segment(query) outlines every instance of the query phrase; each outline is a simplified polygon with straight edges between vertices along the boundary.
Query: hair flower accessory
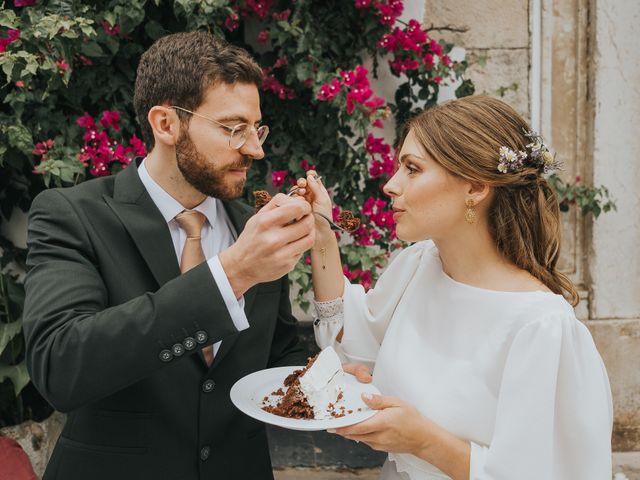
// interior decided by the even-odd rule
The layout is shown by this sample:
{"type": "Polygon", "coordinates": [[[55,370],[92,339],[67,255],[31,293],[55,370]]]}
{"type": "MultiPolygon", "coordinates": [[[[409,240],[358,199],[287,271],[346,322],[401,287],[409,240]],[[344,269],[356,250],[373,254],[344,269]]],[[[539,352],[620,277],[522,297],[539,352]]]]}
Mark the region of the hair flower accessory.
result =
{"type": "Polygon", "coordinates": [[[540,135],[533,131],[525,131],[523,135],[531,141],[526,146],[527,152],[521,151],[515,151],[505,146],[500,147],[499,152],[499,163],[497,168],[500,173],[511,173],[520,171],[525,167],[532,167],[538,169],[539,173],[545,174],[549,174],[554,172],[560,168],[559,163],[555,160],[555,155],[551,153],[540,135]]]}

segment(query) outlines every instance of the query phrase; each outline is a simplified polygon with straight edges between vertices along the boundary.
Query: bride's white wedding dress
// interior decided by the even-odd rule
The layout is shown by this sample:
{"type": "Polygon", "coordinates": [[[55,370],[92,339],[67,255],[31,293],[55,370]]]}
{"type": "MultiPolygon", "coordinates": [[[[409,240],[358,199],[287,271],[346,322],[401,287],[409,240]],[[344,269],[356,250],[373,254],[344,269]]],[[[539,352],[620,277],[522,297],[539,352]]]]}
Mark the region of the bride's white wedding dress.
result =
{"type": "MultiPolygon", "coordinates": [[[[501,292],[482,289],[456,282],[444,273],[435,244],[424,240],[404,250],[391,262],[374,289],[366,293],[361,286],[350,284],[346,279],[343,299],[317,304],[319,317],[315,324],[316,339],[322,348],[332,344],[347,361],[374,365],[373,381],[383,394],[398,397],[412,404],[424,415],[471,444],[470,480],[602,480],[611,478],[612,401],[607,373],[588,330],[575,316],[572,308],[562,296],[546,292],[501,292]],[[344,324],[344,332],[341,344],[334,339],[344,324]]],[[[410,454],[389,454],[381,479],[447,479],[446,475],[430,464],[410,454]]]]}

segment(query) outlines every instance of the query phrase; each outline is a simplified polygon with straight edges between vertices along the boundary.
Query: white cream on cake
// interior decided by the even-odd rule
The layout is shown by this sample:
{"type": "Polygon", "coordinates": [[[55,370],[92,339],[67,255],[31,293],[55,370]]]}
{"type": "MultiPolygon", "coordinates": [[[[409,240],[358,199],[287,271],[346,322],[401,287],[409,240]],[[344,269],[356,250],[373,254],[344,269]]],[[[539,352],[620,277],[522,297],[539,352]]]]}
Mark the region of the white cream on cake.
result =
{"type": "Polygon", "coordinates": [[[335,405],[344,387],[344,374],[339,357],[332,347],[328,347],[322,350],[314,362],[303,375],[299,376],[300,388],[313,410],[315,419],[321,419],[331,417],[329,406],[331,404],[335,405]]]}

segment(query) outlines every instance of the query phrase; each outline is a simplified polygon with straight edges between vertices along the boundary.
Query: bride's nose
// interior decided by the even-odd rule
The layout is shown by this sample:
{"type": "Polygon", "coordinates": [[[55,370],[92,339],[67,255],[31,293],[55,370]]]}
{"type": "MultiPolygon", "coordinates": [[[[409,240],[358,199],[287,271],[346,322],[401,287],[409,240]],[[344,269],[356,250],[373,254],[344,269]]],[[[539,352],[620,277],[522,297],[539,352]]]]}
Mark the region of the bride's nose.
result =
{"type": "Polygon", "coordinates": [[[398,184],[395,180],[395,174],[383,187],[383,192],[388,196],[394,198],[400,195],[400,188],[398,184]]]}

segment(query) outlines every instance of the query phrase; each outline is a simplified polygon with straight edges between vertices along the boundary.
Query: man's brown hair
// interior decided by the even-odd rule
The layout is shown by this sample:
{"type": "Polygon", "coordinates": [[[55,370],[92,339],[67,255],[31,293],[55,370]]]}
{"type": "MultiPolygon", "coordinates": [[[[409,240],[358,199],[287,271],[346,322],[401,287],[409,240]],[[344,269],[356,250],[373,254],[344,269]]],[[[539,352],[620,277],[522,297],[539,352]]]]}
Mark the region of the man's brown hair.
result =
{"type": "Polygon", "coordinates": [[[138,65],[134,96],[134,105],[138,122],[142,131],[142,136],[148,151],[152,150],[155,144],[152,129],[147,119],[148,113],[153,106],[165,104],[176,105],[194,111],[202,104],[206,90],[220,82],[228,84],[241,83],[255,84],[259,88],[262,83],[263,74],[259,66],[247,51],[205,32],[188,32],[168,35],[157,40],[142,56],[138,65]]]}

